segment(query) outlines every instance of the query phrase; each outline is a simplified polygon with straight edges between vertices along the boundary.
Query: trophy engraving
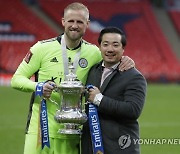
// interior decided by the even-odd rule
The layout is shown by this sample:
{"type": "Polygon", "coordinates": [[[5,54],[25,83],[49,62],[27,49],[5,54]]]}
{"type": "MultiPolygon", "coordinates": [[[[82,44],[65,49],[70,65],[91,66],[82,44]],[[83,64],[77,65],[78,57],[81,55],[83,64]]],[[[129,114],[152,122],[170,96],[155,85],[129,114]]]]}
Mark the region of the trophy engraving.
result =
{"type": "Polygon", "coordinates": [[[55,89],[61,96],[61,102],[60,109],[58,109],[56,113],[54,118],[58,123],[62,123],[64,124],[64,128],[59,130],[58,133],[63,134],[81,134],[81,131],[80,126],[87,121],[87,116],[83,108],[82,101],[82,96],[85,91],[85,86],[79,81],[77,81],[77,77],[73,72],[74,66],[73,68],[72,62],[69,66],[69,73],[66,77],[65,81],[61,82],[61,84],[55,89]]]}

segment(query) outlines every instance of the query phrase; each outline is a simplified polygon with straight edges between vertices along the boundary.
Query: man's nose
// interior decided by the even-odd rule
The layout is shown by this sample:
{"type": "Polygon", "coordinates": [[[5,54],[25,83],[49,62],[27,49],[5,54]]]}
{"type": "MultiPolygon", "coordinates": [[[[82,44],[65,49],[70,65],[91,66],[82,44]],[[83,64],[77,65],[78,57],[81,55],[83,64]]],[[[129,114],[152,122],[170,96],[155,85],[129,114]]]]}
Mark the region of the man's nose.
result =
{"type": "Polygon", "coordinates": [[[112,45],[110,45],[107,47],[107,51],[110,52],[114,51],[114,49],[112,45]]]}
{"type": "Polygon", "coordinates": [[[72,26],[73,28],[77,28],[78,26],[77,22],[73,22],[72,26]]]}

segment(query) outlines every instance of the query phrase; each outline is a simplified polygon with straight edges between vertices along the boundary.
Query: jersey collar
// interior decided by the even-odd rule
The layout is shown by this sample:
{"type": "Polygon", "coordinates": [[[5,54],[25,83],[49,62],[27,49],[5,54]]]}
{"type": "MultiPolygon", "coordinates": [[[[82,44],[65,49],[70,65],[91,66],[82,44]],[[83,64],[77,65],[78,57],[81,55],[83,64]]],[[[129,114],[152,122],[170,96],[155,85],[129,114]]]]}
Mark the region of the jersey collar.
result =
{"type": "MultiPolygon", "coordinates": [[[[66,46],[67,49],[70,50],[75,50],[81,47],[81,46],[83,42],[83,40],[81,40],[78,46],[72,49],[71,49],[66,46]]],[[[57,41],[61,44],[61,36],[64,34],[61,35],[57,37],[57,41]]]]}

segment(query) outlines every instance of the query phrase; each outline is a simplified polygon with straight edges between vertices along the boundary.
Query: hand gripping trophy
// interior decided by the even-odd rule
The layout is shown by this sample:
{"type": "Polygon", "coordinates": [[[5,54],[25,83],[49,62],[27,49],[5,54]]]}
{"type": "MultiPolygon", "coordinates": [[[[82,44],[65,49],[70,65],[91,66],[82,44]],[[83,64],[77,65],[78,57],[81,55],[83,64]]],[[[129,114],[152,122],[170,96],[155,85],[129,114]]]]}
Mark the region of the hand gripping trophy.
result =
{"type": "Polygon", "coordinates": [[[63,123],[64,125],[64,129],[60,129],[58,132],[58,133],[63,134],[81,134],[81,131],[80,126],[87,121],[87,116],[83,108],[82,101],[82,95],[84,94],[85,90],[85,86],[83,86],[82,82],[81,82],[77,80],[77,76],[73,73],[74,68],[72,63],[69,63],[69,73],[66,77],[65,81],[61,82],[61,84],[57,87],[55,89],[61,96],[61,104],[60,109],[58,109],[55,115],[55,120],[59,123],[63,123]]]}

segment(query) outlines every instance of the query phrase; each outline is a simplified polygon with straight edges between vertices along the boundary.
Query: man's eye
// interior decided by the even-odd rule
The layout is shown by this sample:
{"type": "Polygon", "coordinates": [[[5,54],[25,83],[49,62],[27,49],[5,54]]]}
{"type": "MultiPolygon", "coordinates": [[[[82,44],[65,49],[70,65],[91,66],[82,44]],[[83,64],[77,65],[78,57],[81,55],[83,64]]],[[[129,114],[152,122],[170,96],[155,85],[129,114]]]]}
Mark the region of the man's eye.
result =
{"type": "Polygon", "coordinates": [[[70,23],[71,23],[75,22],[72,20],[67,21],[70,23]]]}
{"type": "Polygon", "coordinates": [[[81,21],[77,21],[78,24],[83,24],[83,22],[81,21]]]}
{"type": "Polygon", "coordinates": [[[104,47],[108,46],[108,44],[103,44],[104,47]]]}
{"type": "Polygon", "coordinates": [[[119,44],[113,44],[114,47],[119,47],[121,45],[119,44]]]}

